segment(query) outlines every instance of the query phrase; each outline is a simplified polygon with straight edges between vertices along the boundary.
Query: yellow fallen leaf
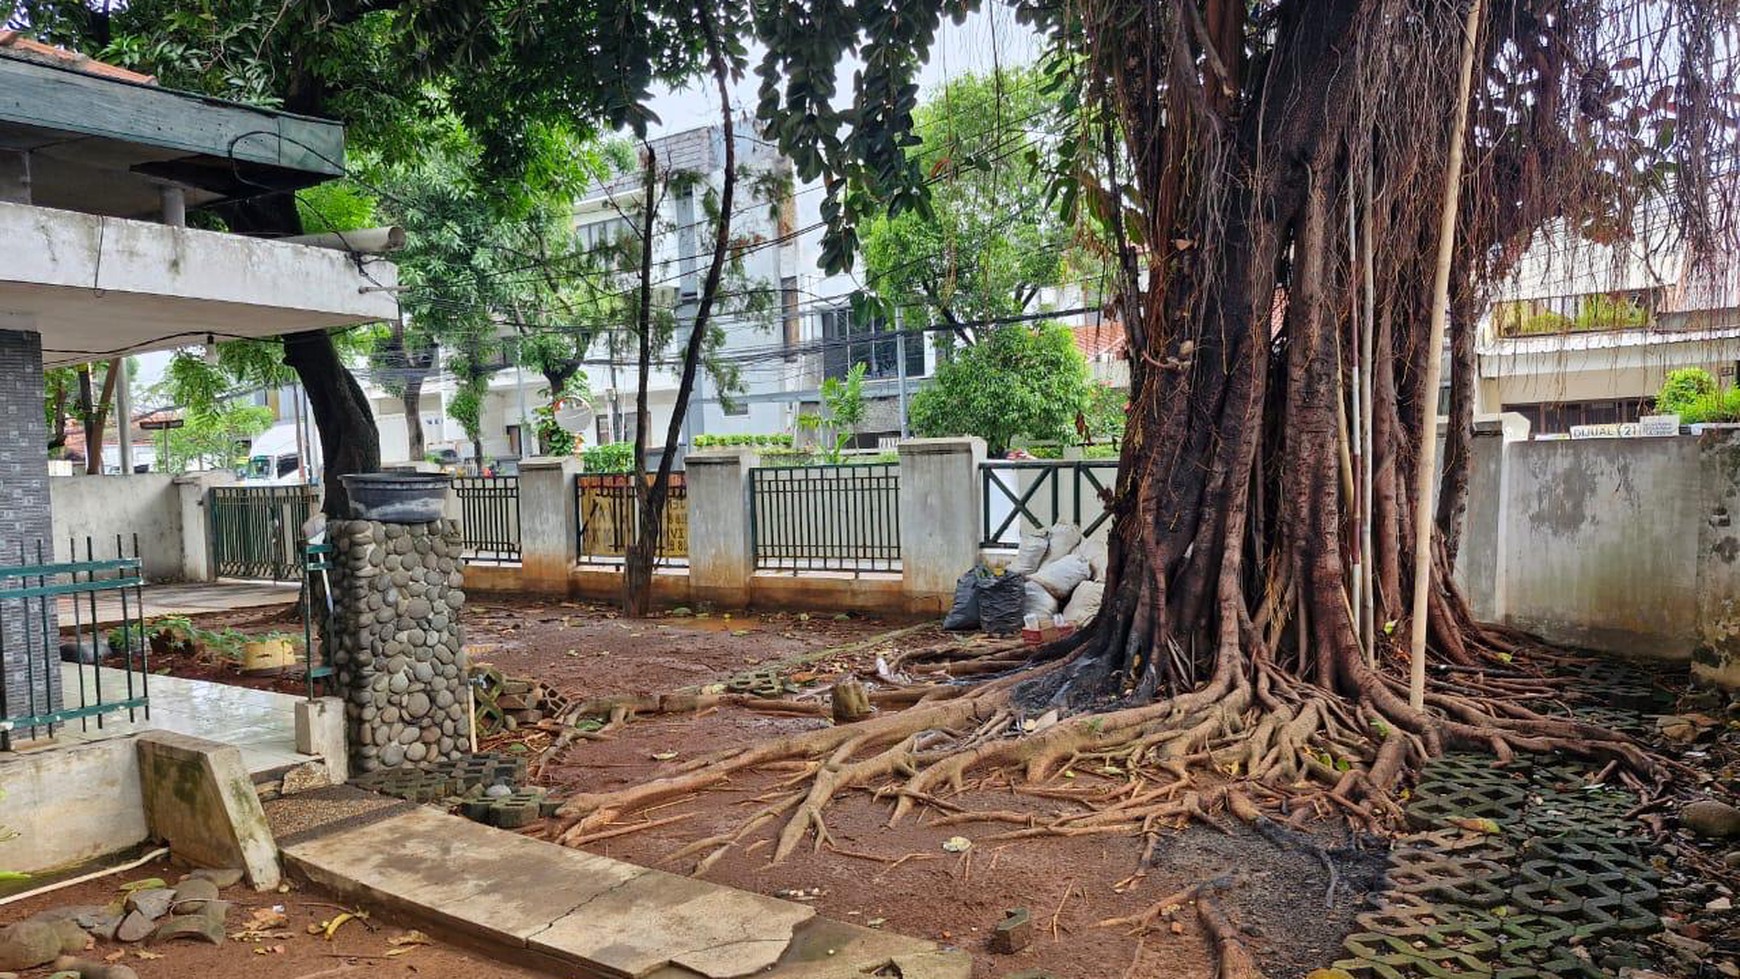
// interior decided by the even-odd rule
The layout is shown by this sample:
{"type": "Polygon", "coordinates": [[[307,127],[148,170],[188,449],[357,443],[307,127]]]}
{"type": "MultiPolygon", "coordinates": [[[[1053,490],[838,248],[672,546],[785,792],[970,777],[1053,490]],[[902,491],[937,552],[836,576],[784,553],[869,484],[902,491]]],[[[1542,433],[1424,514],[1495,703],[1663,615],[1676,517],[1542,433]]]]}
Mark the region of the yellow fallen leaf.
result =
{"type": "Polygon", "coordinates": [[[1489,818],[1457,817],[1449,820],[1450,824],[1462,830],[1490,835],[1499,835],[1502,831],[1497,822],[1489,818]]]}
{"type": "Polygon", "coordinates": [[[651,757],[653,760],[666,761],[671,760],[677,757],[678,753],[674,751],[652,753],[651,757]]]}
{"type": "Polygon", "coordinates": [[[139,960],[155,960],[163,958],[162,954],[144,950],[136,950],[134,953],[139,960]]]}
{"type": "Polygon", "coordinates": [[[125,950],[118,950],[104,956],[104,961],[112,963],[116,962],[125,957],[125,950]]]}
{"type": "Polygon", "coordinates": [[[433,940],[427,935],[414,929],[387,939],[389,946],[412,946],[433,944],[433,940]]]}

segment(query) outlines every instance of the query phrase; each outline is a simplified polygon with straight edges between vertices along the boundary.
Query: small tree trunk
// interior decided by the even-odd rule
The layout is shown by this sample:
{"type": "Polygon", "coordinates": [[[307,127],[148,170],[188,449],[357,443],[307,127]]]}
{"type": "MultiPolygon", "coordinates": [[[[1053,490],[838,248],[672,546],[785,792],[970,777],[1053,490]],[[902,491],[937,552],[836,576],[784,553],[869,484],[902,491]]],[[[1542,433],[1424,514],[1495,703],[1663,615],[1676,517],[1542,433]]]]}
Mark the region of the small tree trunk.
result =
{"type": "Polygon", "coordinates": [[[421,462],[426,456],[426,441],[420,413],[421,390],[423,382],[422,375],[409,378],[406,382],[401,398],[406,420],[407,450],[411,462],[421,462]]]}
{"type": "Polygon", "coordinates": [[[321,477],[324,488],[323,511],[331,518],[349,517],[348,497],[340,477],[347,474],[375,472],[380,469],[380,443],[364,391],[341,361],[329,335],[323,331],[305,331],[284,336],[284,363],[296,371],[304,389],[322,442],[323,466],[321,477]]]}
{"type": "Polygon", "coordinates": [[[861,682],[855,679],[845,679],[831,688],[833,718],[836,724],[845,724],[859,721],[871,716],[872,710],[867,691],[861,682]]]}
{"type": "Polygon", "coordinates": [[[1451,390],[1449,418],[1442,469],[1443,474],[1436,518],[1448,567],[1455,567],[1466,506],[1473,432],[1474,385],[1478,366],[1474,338],[1478,305],[1469,283],[1465,281],[1457,289],[1450,308],[1451,390]]]}

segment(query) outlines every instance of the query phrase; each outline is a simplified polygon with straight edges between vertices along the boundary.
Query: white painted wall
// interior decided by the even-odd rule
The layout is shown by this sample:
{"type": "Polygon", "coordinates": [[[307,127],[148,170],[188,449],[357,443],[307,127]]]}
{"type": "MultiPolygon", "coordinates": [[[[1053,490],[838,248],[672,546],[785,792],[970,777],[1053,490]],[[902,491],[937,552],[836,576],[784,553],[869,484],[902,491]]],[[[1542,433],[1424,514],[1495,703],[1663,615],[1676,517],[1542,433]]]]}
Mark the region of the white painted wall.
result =
{"type": "Polygon", "coordinates": [[[173,474],[152,473],[128,475],[55,477],[50,480],[50,496],[55,540],[51,543],[57,561],[85,560],[85,537],[93,538],[96,559],[115,558],[116,534],[122,535],[125,555],[132,556],[132,536],[137,533],[144,574],[150,580],[181,580],[184,575],[183,552],[183,521],[180,498],[173,474]],[[77,554],[72,550],[76,540],[77,554]]]}

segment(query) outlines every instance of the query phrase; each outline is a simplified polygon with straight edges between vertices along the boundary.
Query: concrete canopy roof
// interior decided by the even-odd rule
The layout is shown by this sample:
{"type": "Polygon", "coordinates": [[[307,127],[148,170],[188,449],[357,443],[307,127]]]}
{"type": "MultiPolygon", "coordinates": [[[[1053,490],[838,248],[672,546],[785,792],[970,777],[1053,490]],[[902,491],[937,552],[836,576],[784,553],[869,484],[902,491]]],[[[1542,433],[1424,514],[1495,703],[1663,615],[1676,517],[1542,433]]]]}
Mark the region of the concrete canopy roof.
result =
{"type": "Polygon", "coordinates": [[[0,203],[0,328],[40,332],[45,365],[56,366],[231,338],[257,338],[396,318],[397,270],[391,263],[328,249],[27,205],[0,203]]]}
{"type": "Polygon", "coordinates": [[[124,217],[145,217],[157,214],[160,184],[171,182],[187,187],[189,206],[310,186],[343,173],[344,130],[339,123],[166,89],[114,73],[92,73],[89,62],[45,58],[15,45],[0,46],[0,150],[28,153],[32,196],[35,204],[124,217]]]}

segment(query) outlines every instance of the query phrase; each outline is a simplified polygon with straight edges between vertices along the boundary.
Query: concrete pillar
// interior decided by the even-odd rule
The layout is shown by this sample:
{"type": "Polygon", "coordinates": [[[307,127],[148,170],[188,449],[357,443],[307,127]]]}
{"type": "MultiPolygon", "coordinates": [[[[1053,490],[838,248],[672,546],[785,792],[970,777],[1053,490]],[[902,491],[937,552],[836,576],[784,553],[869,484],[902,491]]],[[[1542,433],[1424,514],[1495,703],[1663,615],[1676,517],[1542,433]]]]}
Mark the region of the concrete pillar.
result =
{"type": "Polygon", "coordinates": [[[522,584],[527,591],[567,595],[570,583],[570,572],[577,559],[577,512],[574,500],[574,481],[581,468],[580,460],[572,456],[530,458],[521,462],[519,483],[520,499],[522,584]]]}
{"type": "Polygon", "coordinates": [[[979,438],[910,439],[899,444],[900,472],[899,513],[903,585],[910,611],[939,614],[949,608],[956,579],[978,561],[982,510],[979,465],[986,457],[986,444],[979,438]]]}
{"type": "Polygon", "coordinates": [[[1692,672],[1696,678],[1730,689],[1740,690],[1740,466],[1740,431],[1716,430],[1699,435],[1698,451],[1700,492],[1703,518],[1698,525],[1697,572],[1697,640],[1692,653],[1692,672]]]}
{"type": "MultiPolygon", "coordinates": [[[[3,328],[16,320],[0,314],[0,414],[8,419],[0,428],[0,587],[16,587],[23,583],[4,578],[6,566],[37,564],[38,546],[45,563],[54,561],[46,424],[42,404],[44,386],[40,334],[3,328]]],[[[44,639],[57,633],[56,605],[52,598],[0,602],[0,634],[4,639],[3,667],[6,707],[0,716],[30,716],[32,705],[39,715],[61,707],[58,642],[44,639]]]]}
{"type": "Polygon", "coordinates": [[[753,531],[750,500],[750,470],[758,463],[758,455],[751,449],[736,447],[692,452],[686,458],[690,589],[695,600],[733,607],[746,606],[750,599],[750,580],[754,572],[753,531]]]}
{"type": "Polygon", "coordinates": [[[177,499],[182,546],[180,580],[191,582],[205,582],[215,580],[215,569],[211,562],[211,543],[206,496],[211,487],[234,484],[234,475],[227,471],[190,472],[177,476],[173,481],[177,499]]]}
{"type": "Polygon", "coordinates": [[[1486,622],[1499,622],[1503,617],[1502,542],[1501,532],[1505,490],[1505,438],[1498,418],[1476,420],[1471,446],[1467,503],[1455,570],[1458,583],[1465,593],[1476,618],[1486,622]]]}
{"type": "Polygon", "coordinates": [[[349,765],[346,736],[346,713],[343,699],[338,697],[325,697],[296,702],[294,713],[294,734],[296,751],[302,754],[320,757],[326,765],[330,779],[335,784],[342,784],[349,779],[349,765]]]}

